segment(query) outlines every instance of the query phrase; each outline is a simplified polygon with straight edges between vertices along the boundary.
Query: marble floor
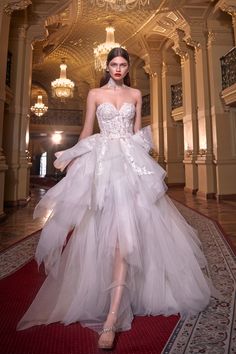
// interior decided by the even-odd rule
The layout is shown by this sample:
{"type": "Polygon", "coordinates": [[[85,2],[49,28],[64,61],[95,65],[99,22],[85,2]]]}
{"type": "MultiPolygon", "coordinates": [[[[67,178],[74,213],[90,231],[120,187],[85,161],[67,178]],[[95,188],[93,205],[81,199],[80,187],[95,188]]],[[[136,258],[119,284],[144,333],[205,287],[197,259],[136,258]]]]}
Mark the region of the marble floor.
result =
{"type": "Polygon", "coordinates": [[[31,188],[31,199],[29,203],[24,207],[10,208],[5,208],[6,218],[0,224],[0,251],[5,249],[18,241],[35,232],[42,228],[45,222],[44,218],[40,218],[33,220],[33,211],[35,206],[39,200],[45,193],[47,189],[39,188],[31,188]]]}
{"type": "MultiPolygon", "coordinates": [[[[32,217],[34,208],[41,197],[45,194],[46,190],[38,186],[31,189],[31,200],[25,207],[11,208],[7,208],[6,211],[7,217],[0,225],[0,251],[5,249],[29,235],[42,228],[45,221],[42,217],[35,220],[32,217]]],[[[173,198],[209,217],[219,222],[225,232],[229,237],[234,246],[236,247],[236,201],[224,201],[218,202],[215,200],[205,200],[189,193],[184,192],[182,187],[173,187],[168,189],[168,195],[173,198]]]]}

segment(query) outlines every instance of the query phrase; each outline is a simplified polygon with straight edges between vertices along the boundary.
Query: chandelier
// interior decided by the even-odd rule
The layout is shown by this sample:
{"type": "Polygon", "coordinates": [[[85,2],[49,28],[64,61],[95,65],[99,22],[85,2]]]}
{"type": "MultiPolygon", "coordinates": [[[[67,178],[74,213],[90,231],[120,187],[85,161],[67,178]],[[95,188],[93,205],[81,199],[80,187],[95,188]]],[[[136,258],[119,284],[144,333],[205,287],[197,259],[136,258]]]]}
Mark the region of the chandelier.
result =
{"type": "Polygon", "coordinates": [[[107,69],[106,68],[106,62],[107,56],[111,49],[115,48],[116,47],[120,47],[120,44],[115,42],[114,31],[115,31],[114,27],[110,26],[106,27],[106,40],[105,42],[100,44],[95,48],[94,47],[95,65],[95,69],[99,71],[107,69]]]}
{"type": "Polygon", "coordinates": [[[42,100],[42,96],[40,93],[37,97],[37,102],[30,108],[33,113],[37,116],[40,117],[47,112],[48,108],[49,107],[45,106],[42,100]]]}
{"type": "Polygon", "coordinates": [[[51,82],[53,97],[57,97],[61,99],[61,101],[63,101],[67,98],[73,97],[74,83],[74,82],[69,79],[67,79],[66,74],[67,65],[65,64],[64,59],[62,59],[62,63],[60,66],[60,78],[55,80],[51,82]]]}
{"type": "Polygon", "coordinates": [[[139,8],[149,5],[149,0],[90,0],[90,1],[93,6],[104,7],[102,8],[106,7],[107,10],[111,9],[112,10],[119,11],[132,10],[136,8],[139,8]]]}

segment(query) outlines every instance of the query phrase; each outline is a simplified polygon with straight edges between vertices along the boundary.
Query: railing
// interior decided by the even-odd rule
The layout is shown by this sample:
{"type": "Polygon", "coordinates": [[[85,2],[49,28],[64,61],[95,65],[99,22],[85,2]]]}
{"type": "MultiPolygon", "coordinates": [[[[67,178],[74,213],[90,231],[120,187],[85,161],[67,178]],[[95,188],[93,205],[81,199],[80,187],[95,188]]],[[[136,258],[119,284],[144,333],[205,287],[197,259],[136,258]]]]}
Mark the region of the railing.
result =
{"type": "Polygon", "coordinates": [[[82,124],[83,112],[82,110],[76,110],[54,109],[48,109],[48,110],[43,116],[39,117],[35,115],[31,115],[31,124],[50,125],[57,125],[76,126],[81,126],[82,124]]]}
{"type": "Polygon", "coordinates": [[[235,83],[236,83],[236,47],[234,47],[227,53],[222,57],[220,59],[221,63],[222,83],[222,88],[223,90],[228,87],[229,87],[235,83]]]}
{"type": "MultiPolygon", "coordinates": [[[[31,124],[50,125],[72,125],[70,126],[82,125],[83,111],[81,110],[73,110],[53,109],[48,109],[48,110],[43,116],[39,117],[33,114],[31,114],[31,124]]],[[[151,115],[150,114],[150,94],[149,94],[142,97],[142,115],[143,117],[151,115]]]]}
{"type": "Polygon", "coordinates": [[[176,108],[181,107],[183,104],[183,95],[182,86],[182,82],[179,83],[174,85],[171,85],[171,102],[172,110],[176,108]]]}
{"type": "Polygon", "coordinates": [[[149,116],[150,114],[150,94],[143,96],[142,99],[142,117],[149,116]]]}
{"type": "Polygon", "coordinates": [[[9,87],[11,87],[11,74],[12,58],[12,53],[10,52],[8,52],[7,59],[6,77],[6,85],[9,87]]]}

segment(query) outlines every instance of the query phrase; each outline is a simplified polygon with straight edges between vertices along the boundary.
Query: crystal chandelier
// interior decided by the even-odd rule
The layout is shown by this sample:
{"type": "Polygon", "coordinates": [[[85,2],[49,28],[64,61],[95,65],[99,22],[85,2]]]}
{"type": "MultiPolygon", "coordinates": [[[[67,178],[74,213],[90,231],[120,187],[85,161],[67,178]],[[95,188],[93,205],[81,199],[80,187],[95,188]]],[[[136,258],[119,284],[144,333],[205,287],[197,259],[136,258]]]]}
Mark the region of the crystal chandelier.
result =
{"type": "Polygon", "coordinates": [[[149,0],[90,0],[91,4],[94,6],[102,7],[105,8],[105,6],[107,10],[111,9],[117,11],[134,10],[132,9],[138,8],[145,7],[143,6],[149,5],[149,0]]]}
{"type": "Polygon", "coordinates": [[[42,96],[40,93],[37,97],[37,102],[30,108],[33,113],[37,116],[40,117],[47,112],[48,108],[49,107],[45,106],[42,100],[42,96]]]}
{"type": "Polygon", "coordinates": [[[99,71],[107,69],[106,68],[106,62],[107,56],[110,50],[116,47],[120,47],[120,44],[115,42],[114,31],[115,31],[114,27],[110,26],[109,26],[107,27],[106,28],[106,42],[103,43],[98,45],[95,49],[94,47],[95,65],[95,69],[99,71]]]}
{"type": "Polygon", "coordinates": [[[67,65],[65,64],[64,60],[62,60],[62,64],[60,66],[60,78],[55,80],[51,82],[53,97],[57,97],[61,99],[63,101],[67,98],[73,97],[74,83],[74,82],[69,79],[67,79],[66,74],[67,65]]]}

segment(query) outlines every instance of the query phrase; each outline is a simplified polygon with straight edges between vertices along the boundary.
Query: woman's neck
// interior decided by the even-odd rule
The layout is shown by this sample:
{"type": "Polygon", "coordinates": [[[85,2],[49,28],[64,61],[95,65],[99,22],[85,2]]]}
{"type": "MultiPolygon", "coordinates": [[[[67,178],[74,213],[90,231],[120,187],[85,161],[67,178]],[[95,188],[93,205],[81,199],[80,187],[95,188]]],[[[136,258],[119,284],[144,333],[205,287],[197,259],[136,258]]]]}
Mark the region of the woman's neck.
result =
{"type": "Polygon", "coordinates": [[[109,89],[110,88],[111,88],[115,89],[125,87],[123,80],[123,79],[118,81],[114,80],[111,76],[107,84],[109,89]]]}

